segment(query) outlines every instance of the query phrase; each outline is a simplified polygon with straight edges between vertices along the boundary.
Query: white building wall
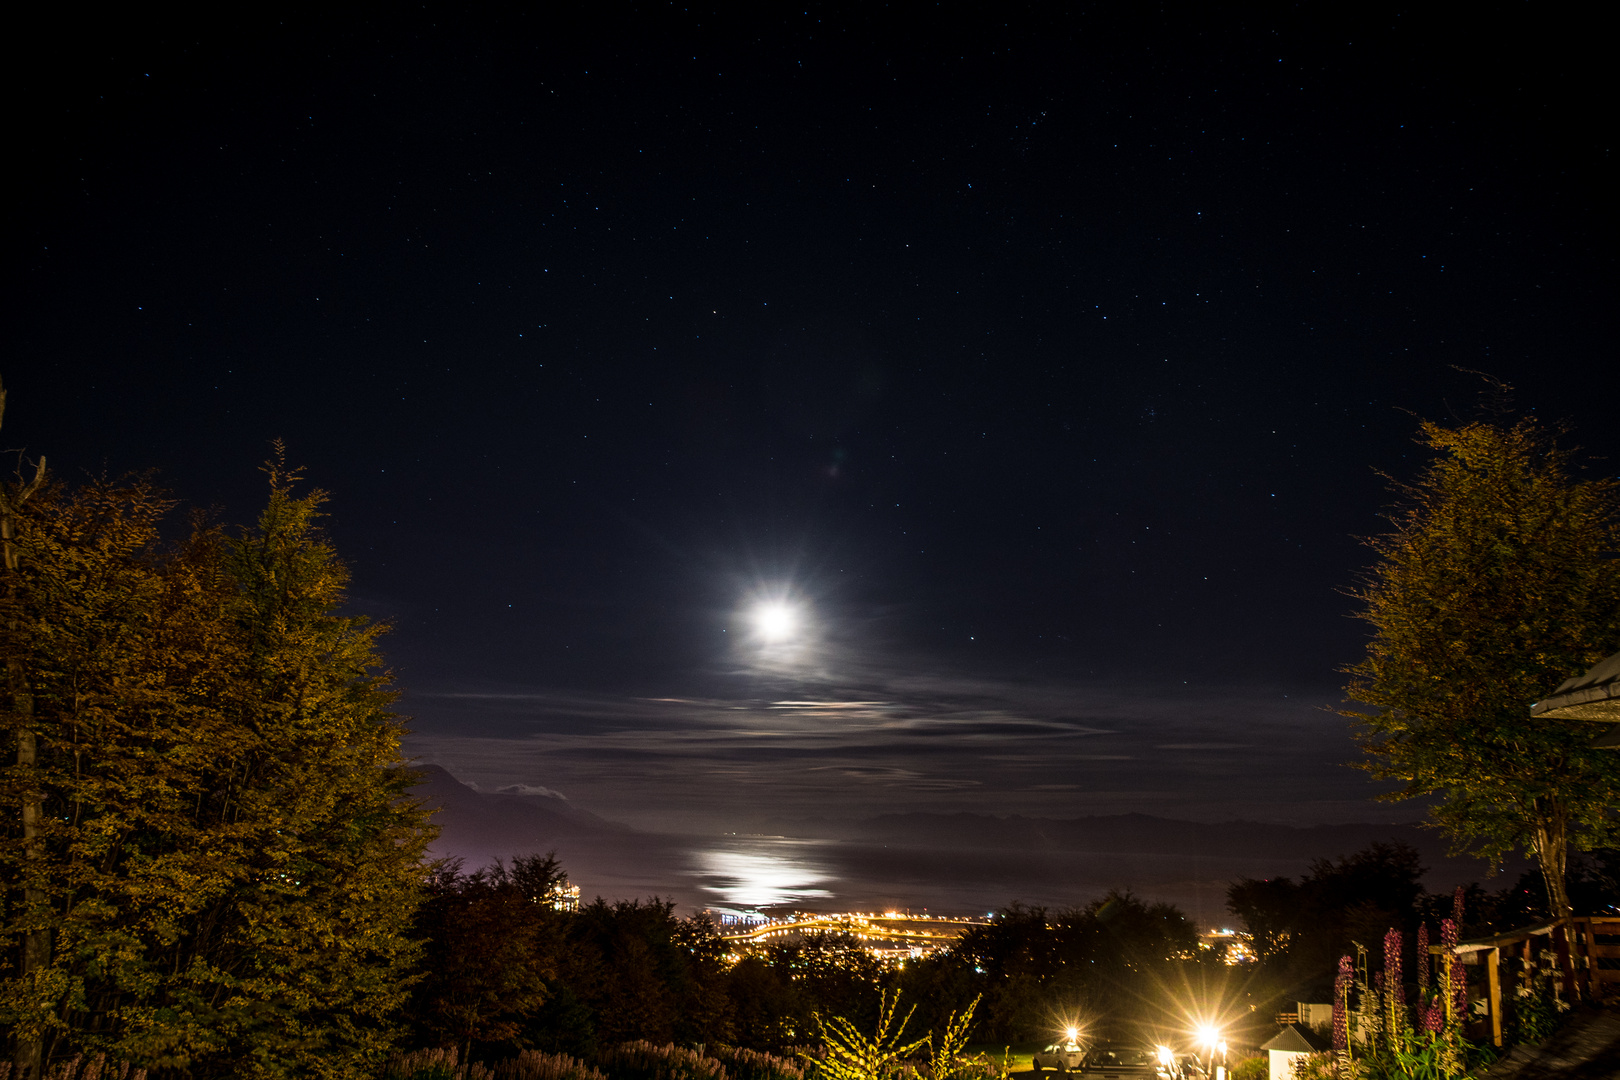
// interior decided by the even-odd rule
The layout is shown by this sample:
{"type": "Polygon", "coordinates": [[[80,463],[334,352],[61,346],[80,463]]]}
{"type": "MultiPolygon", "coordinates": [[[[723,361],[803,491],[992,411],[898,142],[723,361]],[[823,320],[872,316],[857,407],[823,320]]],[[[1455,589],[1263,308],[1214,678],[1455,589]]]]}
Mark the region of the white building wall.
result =
{"type": "Polygon", "coordinates": [[[1310,1054],[1303,1052],[1282,1051],[1273,1049],[1268,1051],[1269,1059],[1269,1073],[1268,1080],[1292,1080],[1294,1067],[1297,1061],[1307,1058],[1310,1054]]]}
{"type": "Polygon", "coordinates": [[[1329,1004],[1298,1002],[1296,1006],[1300,1025],[1311,1029],[1330,1027],[1332,1023],[1333,1006],[1329,1004]]]}

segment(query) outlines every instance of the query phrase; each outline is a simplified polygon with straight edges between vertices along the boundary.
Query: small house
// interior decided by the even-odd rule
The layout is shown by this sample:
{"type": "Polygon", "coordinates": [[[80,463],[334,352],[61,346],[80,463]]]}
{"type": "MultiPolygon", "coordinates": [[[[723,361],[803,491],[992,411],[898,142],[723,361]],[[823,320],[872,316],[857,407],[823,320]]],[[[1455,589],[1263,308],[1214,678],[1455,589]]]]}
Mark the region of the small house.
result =
{"type": "Polygon", "coordinates": [[[1315,1032],[1298,1024],[1291,1024],[1284,1027],[1279,1034],[1260,1047],[1268,1054],[1269,1063],[1268,1080],[1292,1080],[1295,1065],[1311,1054],[1321,1052],[1330,1048],[1329,1042],[1315,1032]]]}

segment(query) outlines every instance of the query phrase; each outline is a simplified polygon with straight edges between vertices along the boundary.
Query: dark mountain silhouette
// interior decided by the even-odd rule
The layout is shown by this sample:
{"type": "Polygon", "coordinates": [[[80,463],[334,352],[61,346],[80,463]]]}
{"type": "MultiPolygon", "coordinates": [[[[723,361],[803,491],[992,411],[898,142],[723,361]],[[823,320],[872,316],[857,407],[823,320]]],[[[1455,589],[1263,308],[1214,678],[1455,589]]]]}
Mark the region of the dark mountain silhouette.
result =
{"type": "Polygon", "coordinates": [[[559,796],[506,791],[481,792],[463,783],[439,765],[418,766],[423,776],[411,793],[437,812],[433,819],[441,833],[430,851],[434,856],[462,858],[469,869],[489,863],[493,858],[548,851],[561,841],[595,837],[621,836],[631,831],[628,827],[575,807],[559,796]]]}

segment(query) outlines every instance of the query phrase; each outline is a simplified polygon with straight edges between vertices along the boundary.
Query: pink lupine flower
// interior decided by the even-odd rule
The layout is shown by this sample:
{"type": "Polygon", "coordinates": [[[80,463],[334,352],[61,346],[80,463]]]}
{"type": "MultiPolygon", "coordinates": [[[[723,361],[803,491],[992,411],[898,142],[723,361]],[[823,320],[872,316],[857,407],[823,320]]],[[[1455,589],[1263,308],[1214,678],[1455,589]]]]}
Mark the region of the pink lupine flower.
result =
{"type": "Polygon", "coordinates": [[[1348,1049],[1348,995],[1354,976],[1354,961],[1350,955],[1341,956],[1334,989],[1333,1033],[1333,1047],[1337,1052],[1348,1049]]]}
{"type": "Polygon", "coordinates": [[[1404,991],[1402,977],[1402,953],[1403,939],[1399,930],[1392,928],[1386,933],[1384,942],[1385,962],[1382,987],[1387,993],[1387,997],[1392,1037],[1397,1029],[1404,1028],[1406,1024],[1404,1013],[1404,991]]]}
{"type": "Polygon", "coordinates": [[[1419,926],[1417,933],[1416,958],[1417,962],[1417,978],[1420,1000],[1427,989],[1429,982],[1429,967],[1430,963],[1429,948],[1429,932],[1426,923],[1419,926]]]}
{"type": "MultiPolygon", "coordinates": [[[[1440,955],[1439,972],[1448,977],[1440,985],[1440,993],[1444,994],[1450,991],[1453,1017],[1460,1017],[1461,1011],[1468,1001],[1468,989],[1463,984],[1463,964],[1456,954],[1456,921],[1443,917],[1440,921],[1440,955]]],[[[1458,898],[1464,892],[1458,889],[1458,898]]]]}

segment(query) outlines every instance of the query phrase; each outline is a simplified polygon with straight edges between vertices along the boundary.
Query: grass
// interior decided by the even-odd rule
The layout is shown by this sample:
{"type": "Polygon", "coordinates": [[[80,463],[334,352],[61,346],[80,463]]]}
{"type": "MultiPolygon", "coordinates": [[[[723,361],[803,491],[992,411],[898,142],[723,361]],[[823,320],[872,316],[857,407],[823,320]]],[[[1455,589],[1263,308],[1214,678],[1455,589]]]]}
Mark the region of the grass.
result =
{"type": "Polygon", "coordinates": [[[986,1043],[970,1044],[965,1048],[964,1056],[971,1056],[982,1053],[992,1061],[999,1063],[1004,1052],[1010,1053],[1010,1070],[1014,1073],[1028,1073],[1032,1067],[1033,1054],[1048,1044],[1050,1040],[1011,1043],[1010,1050],[1007,1044],[999,1043],[994,1044],[986,1043]]]}

